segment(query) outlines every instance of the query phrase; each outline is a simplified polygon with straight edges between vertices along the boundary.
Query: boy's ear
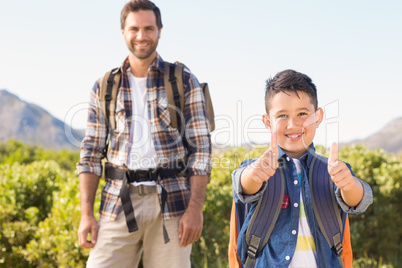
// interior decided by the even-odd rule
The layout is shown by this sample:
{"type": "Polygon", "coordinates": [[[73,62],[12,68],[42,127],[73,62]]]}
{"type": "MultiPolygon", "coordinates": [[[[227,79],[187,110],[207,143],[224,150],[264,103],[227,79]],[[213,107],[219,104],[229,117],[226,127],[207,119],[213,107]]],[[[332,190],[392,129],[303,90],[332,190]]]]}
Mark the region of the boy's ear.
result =
{"type": "Polygon", "coordinates": [[[323,120],[324,112],[322,108],[318,108],[315,114],[316,114],[316,127],[317,129],[323,120]]]}
{"type": "Polygon", "coordinates": [[[262,120],[266,128],[270,131],[271,129],[271,122],[270,118],[268,114],[265,114],[262,116],[262,120]]]}

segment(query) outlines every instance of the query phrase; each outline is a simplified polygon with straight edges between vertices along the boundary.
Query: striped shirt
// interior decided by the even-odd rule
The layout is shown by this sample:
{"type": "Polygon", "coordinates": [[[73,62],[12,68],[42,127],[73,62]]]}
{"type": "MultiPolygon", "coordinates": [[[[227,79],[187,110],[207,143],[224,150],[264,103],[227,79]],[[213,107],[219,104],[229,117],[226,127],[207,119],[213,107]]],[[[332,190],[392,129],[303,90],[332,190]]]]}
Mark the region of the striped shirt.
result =
{"type": "MultiPolygon", "coordinates": [[[[294,255],[291,263],[289,267],[292,268],[313,268],[317,267],[315,255],[316,255],[316,250],[315,246],[314,237],[312,236],[310,228],[308,224],[305,210],[304,205],[302,191],[300,191],[300,211],[299,216],[298,235],[296,247],[294,255]]],[[[300,186],[302,182],[301,180],[302,174],[302,169],[300,161],[297,159],[293,159],[297,170],[297,174],[300,186]]]]}
{"type": "MultiPolygon", "coordinates": [[[[164,85],[164,62],[158,54],[148,70],[147,85],[147,109],[151,134],[158,160],[158,166],[163,166],[173,162],[182,161],[187,163],[188,177],[176,177],[163,179],[158,187],[161,195],[161,186],[167,190],[167,209],[164,209],[164,218],[166,219],[183,214],[189,202],[190,193],[189,178],[194,175],[207,175],[211,173],[211,141],[204,96],[199,83],[195,76],[186,69],[183,73],[184,94],[185,102],[183,113],[185,124],[185,147],[178,129],[170,127],[170,118],[164,85]]],[[[80,161],[77,165],[79,173],[88,172],[101,176],[102,172],[101,160],[105,157],[103,153],[108,133],[104,115],[101,108],[99,93],[102,78],[95,83],[90,96],[86,134],[81,145],[80,161]]],[[[132,121],[132,94],[127,73],[130,64],[127,58],[121,67],[122,77],[116,104],[116,129],[111,134],[107,156],[109,164],[116,167],[128,166],[128,155],[130,151],[130,132],[132,121]]],[[[122,181],[106,179],[106,184],[102,192],[101,209],[101,216],[111,219],[115,219],[122,205],[119,196],[122,181]]]]}

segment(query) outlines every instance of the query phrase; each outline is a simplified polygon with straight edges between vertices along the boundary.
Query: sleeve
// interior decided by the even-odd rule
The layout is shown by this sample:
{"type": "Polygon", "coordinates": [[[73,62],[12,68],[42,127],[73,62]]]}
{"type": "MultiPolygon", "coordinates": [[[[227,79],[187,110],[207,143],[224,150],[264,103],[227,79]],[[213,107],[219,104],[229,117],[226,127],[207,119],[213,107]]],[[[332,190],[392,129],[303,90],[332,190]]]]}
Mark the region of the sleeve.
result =
{"type": "Polygon", "coordinates": [[[267,186],[267,182],[263,182],[263,184],[261,188],[258,192],[253,195],[244,195],[242,191],[242,187],[240,181],[241,175],[245,168],[254,162],[255,162],[255,159],[249,159],[244,161],[243,161],[238,169],[234,170],[232,173],[232,182],[233,198],[234,198],[236,202],[248,203],[252,203],[260,199],[265,190],[267,186]]]}
{"type": "MultiPolygon", "coordinates": [[[[373,193],[371,187],[365,182],[359,179],[358,180],[362,183],[364,194],[363,192],[363,197],[359,204],[357,206],[353,207],[348,206],[343,199],[341,195],[341,190],[335,186],[334,185],[335,191],[335,195],[338,203],[342,210],[348,214],[357,215],[361,214],[365,212],[369,206],[369,205],[373,203],[373,193]]],[[[350,169],[353,176],[356,177],[352,170],[350,164],[346,163],[346,164],[349,168],[350,169]]]]}
{"type": "Polygon", "coordinates": [[[90,93],[90,98],[88,110],[88,114],[86,132],[84,139],[81,143],[80,162],[76,164],[79,173],[93,173],[99,176],[103,175],[102,174],[102,165],[101,160],[105,157],[104,150],[106,146],[107,132],[107,127],[105,122],[105,118],[101,108],[100,101],[98,93],[100,89],[99,86],[102,80],[98,80],[95,84],[93,88],[90,93]]]}
{"type": "Polygon", "coordinates": [[[185,91],[185,105],[184,109],[185,129],[185,139],[187,144],[188,156],[188,168],[189,176],[198,175],[209,175],[212,169],[211,156],[211,140],[209,124],[204,95],[199,83],[195,76],[189,72],[184,72],[184,79],[187,81],[185,91]]]}

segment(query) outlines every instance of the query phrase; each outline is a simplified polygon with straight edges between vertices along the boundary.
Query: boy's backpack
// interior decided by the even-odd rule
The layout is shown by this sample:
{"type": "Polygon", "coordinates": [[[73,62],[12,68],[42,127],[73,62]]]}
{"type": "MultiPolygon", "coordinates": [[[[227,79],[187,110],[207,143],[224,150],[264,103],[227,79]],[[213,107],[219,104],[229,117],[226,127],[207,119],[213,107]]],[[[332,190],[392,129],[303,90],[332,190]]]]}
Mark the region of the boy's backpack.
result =
{"type": "MultiPolygon", "coordinates": [[[[184,68],[188,68],[183,64],[179,62],[171,63],[165,62],[165,70],[164,79],[166,95],[171,121],[171,126],[178,129],[183,136],[182,128],[181,128],[184,119],[182,113],[184,110],[184,96],[183,73],[184,68]]],[[[104,76],[99,90],[101,106],[105,116],[107,126],[114,130],[116,129],[116,123],[115,112],[117,95],[119,90],[121,78],[121,68],[115,68],[108,72],[104,76]]],[[[214,112],[209,90],[207,83],[200,83],[205,97],[208,118],[211,132],[215,129],[214,112]]]]}
{"type": "MultiPolygon", "coordinates": [[[[336,253],[340,262],[343,267],[352,267],[352,252],[350,240],[350,232],[347,214],[340,210],[337,205],[333,189],[333,185],[327,171],[327,158],[316,155],[313,159],[310,165],[309,182],[312,198],[313,208],[315,217],[323,234],[330,246],[336,253]]],[[[267,243],[279,215],[283,198],[285,181],[283,172],[280,168],[270,180],[269,178],[267,187],[262,197],[258,203],[247,228],[245,239],[248,246],[247,254],[248,254],[244,267],[254,267],[257,253],[261,251],[267,243]]],[[[229,259],[230,268],[239,268],[243,267],[237,252],[238,235],[248,214],[249,207],[245,204],[233,201],[230,226],[229,259]]]]}

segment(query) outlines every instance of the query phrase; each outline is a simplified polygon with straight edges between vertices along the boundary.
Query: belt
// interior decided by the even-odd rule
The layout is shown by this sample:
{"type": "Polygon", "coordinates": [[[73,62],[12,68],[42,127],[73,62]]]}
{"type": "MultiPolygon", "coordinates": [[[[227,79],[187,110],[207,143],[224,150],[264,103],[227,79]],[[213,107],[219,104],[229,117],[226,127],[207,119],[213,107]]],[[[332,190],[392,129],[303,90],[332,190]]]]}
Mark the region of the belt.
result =
{"type": "Polygon", "coordinates": [[[166,178],[173,177],[181,173],[184,173],[185,169],[184,165],[180,165],[177,167],[172,168],[166,167],[161,167],[156,169],[142,170],[128,170],[120,168],[116,168],[111,166],[105,166],[105,177],[111,179],[124,180],[124,177],[128,177],[127,178],[128,183],[137,182],[154,181],[158,181],[158,175],[162,179],[166,178]]]}
{"type": "Polygon", "coordinates": [[[130,194],[137,194],[141,196],[144,196],[149,194],[156,193],[157,192],[157,188],[156,186],[146,185],[141,185],[135,186],[131,185],[130,184],[129,189],[130,194]]]}
{"type": "Polygon", "coordinates": [[[128,183],[137,182],[153,181],[157,181],[157,169],[147,170],[126,170],[124,169],[107,166],[105,169],[105,177],[111,179],[123,180],[126,176],[127,178],[128,183]]]}
{"type": "MultiPolygon", "coordinates": [[[[136,170],[136,171],[113,167],[106,165],[105,170],[105,178],[111,179],[122,180],[122,186],[120,190],[120,196],[126,220],[126,224],[130,233],[138,230],[138,226],[136,220],[130,196],[130,192],[137,192],[141,195],[146,195],[152,191],[156,192],[157,188],[153,186],[152,187],[144,185],[128,187],[129,183],[135,182],[154,181],[158,181],[165,178],[174,177],[180,173],[184,173],[186,166],[181,163],[175,167],[161,167],[156,169],[144,170],[136,170]]],[[[162,187],[162,193],[161,197],[162,201],[162,212],[166,206],[167,198],[167,191],[162,187]]],[[[165,227],[163,223],[163,230],[165,243],[169,243],[169,238],[165,227]]]]}

